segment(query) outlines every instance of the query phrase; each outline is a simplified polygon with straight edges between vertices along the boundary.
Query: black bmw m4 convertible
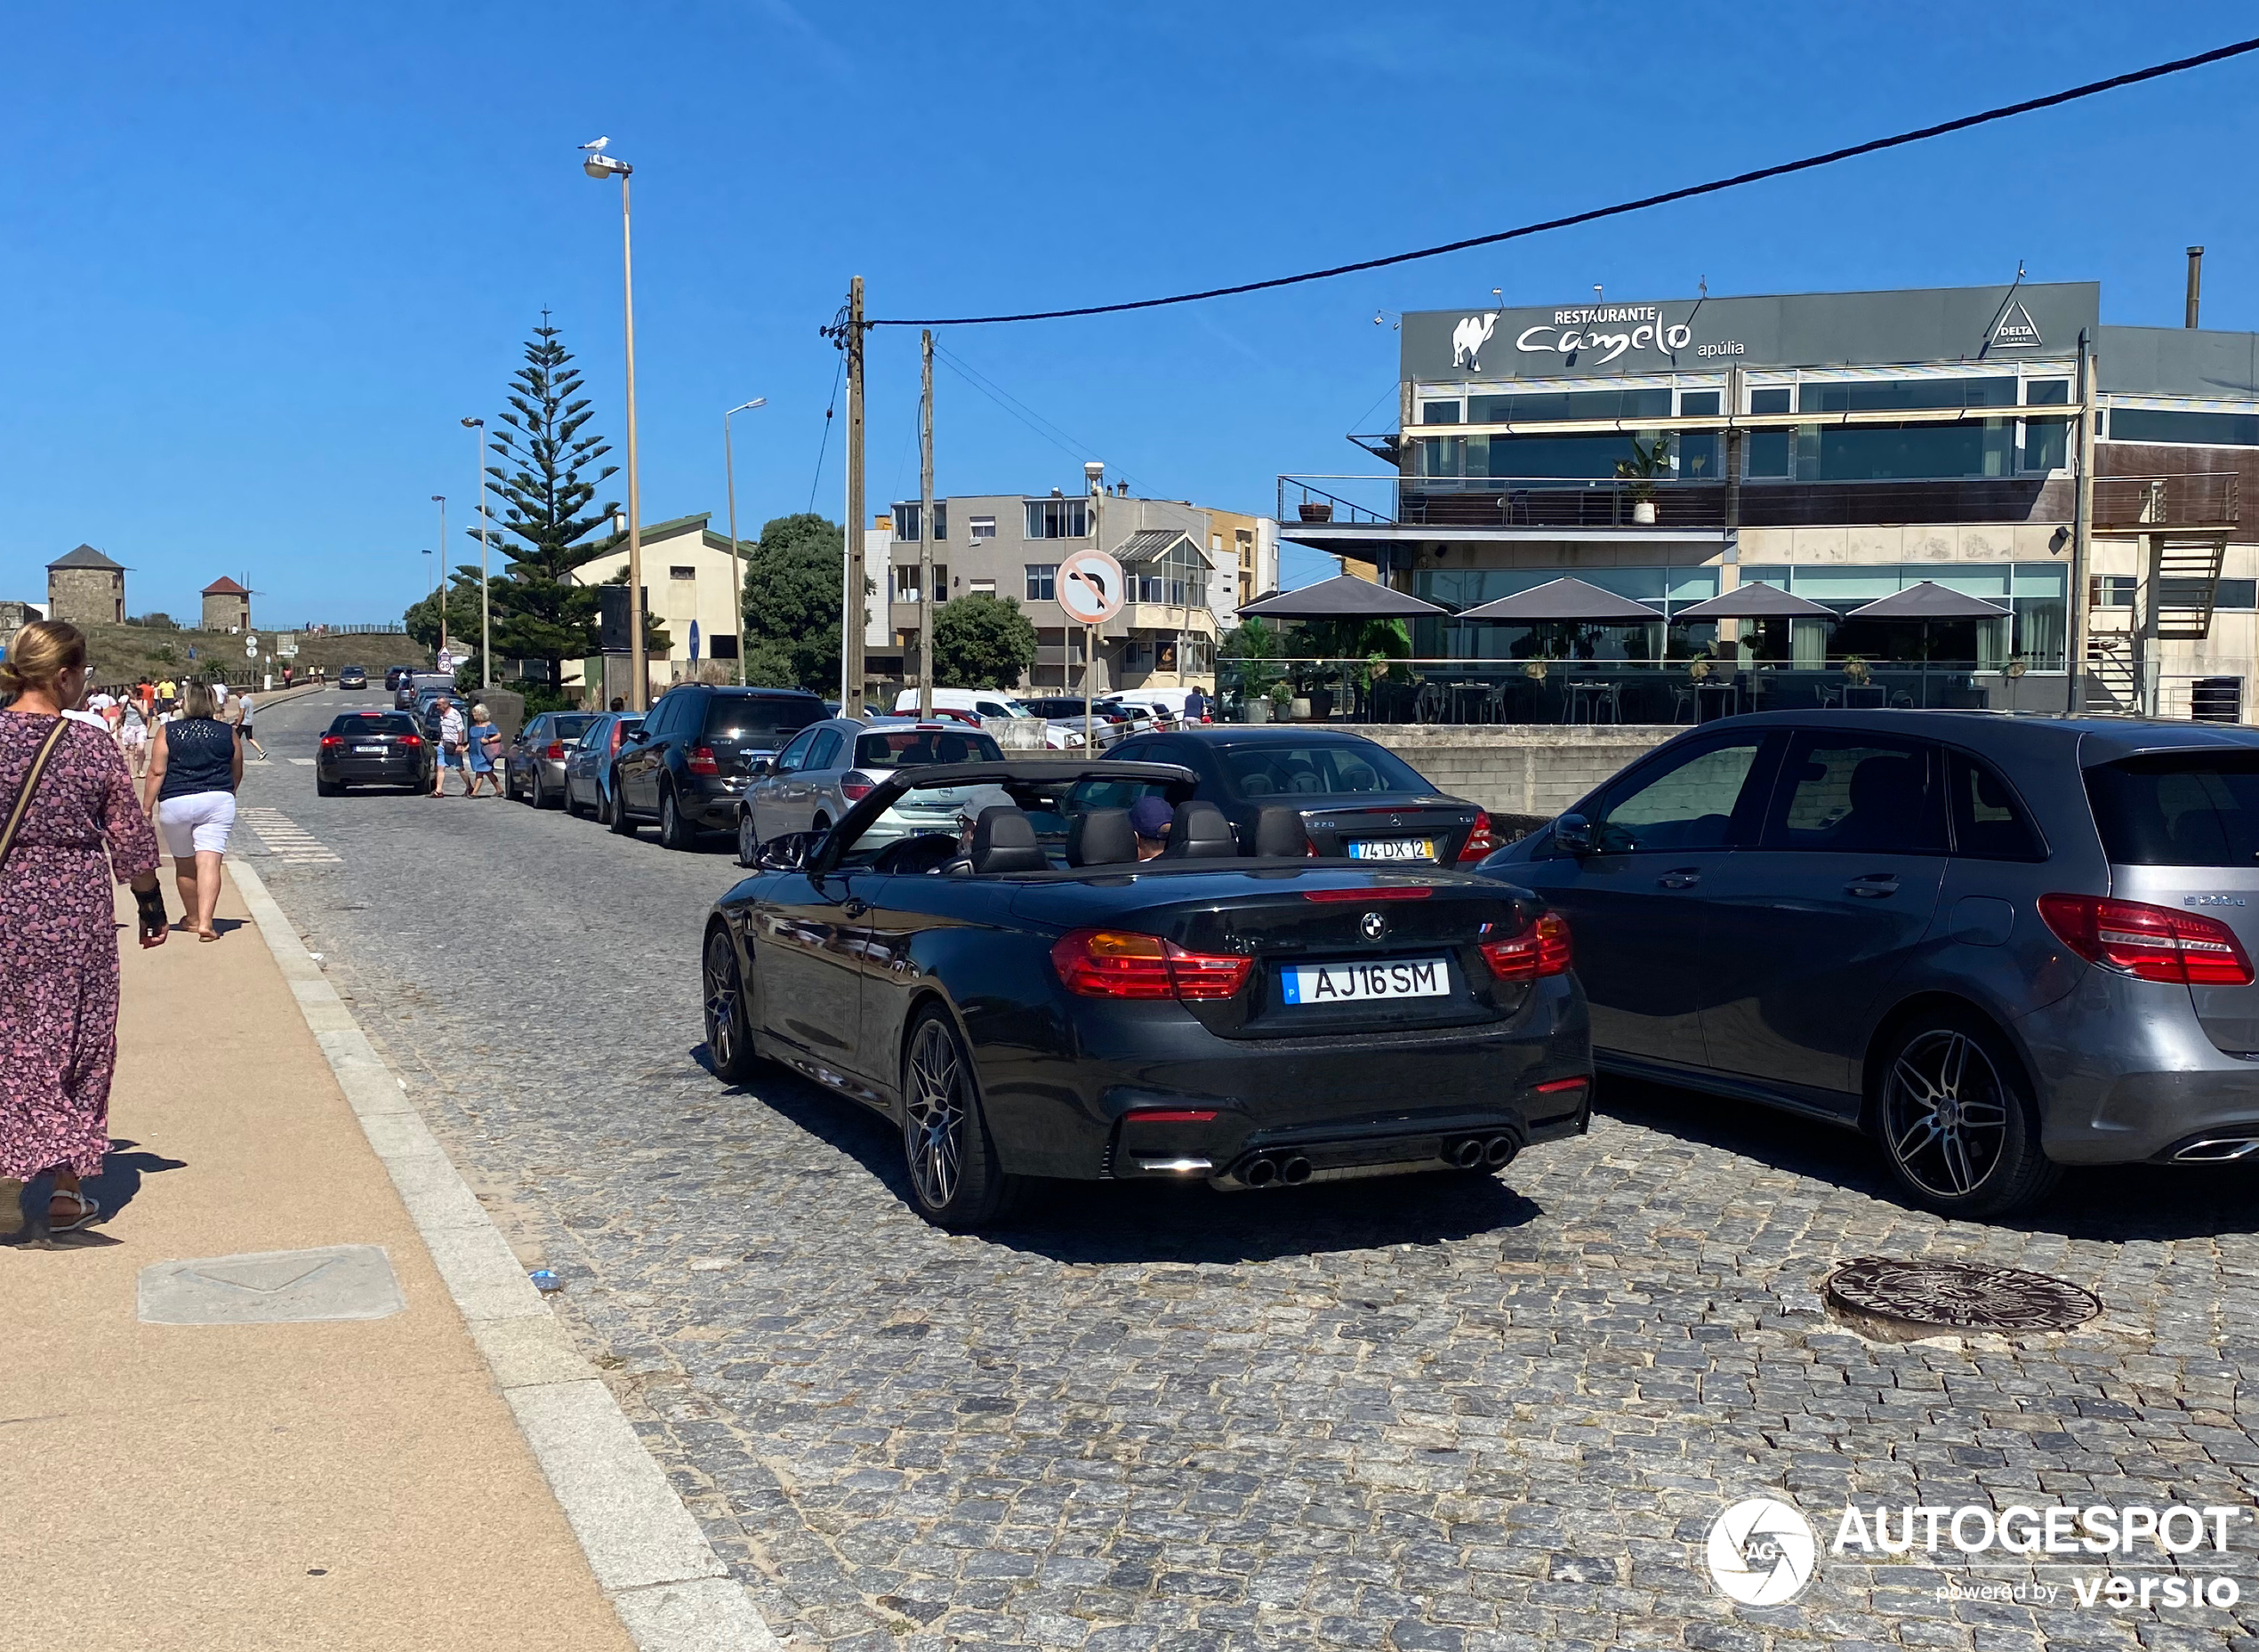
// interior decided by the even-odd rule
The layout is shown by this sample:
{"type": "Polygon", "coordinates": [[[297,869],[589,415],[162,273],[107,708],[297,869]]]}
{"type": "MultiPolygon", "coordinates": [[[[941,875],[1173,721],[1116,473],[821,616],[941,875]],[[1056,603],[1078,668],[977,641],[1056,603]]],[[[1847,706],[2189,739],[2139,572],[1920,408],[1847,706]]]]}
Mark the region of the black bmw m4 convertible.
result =
{"type": "Polygon", "coordinates": [[[929,1221],[961,1231],[991,1221],[1024,1179],[1200,1179],[1222,1191],[1406,1172],[1495,1173],[1531,1143],[1581,1133],[1589,1122],[1591,1060],[1585,1002],[1572,974],[1567,925],[1528,891],[1438,866],[1372,865],[1315,856],[1292,808],[1265,811],[1250,852],[1187,769],[1160,763],[1024,760],[897,769],[827,831],[771,838],[753,871],[715,904],[703,937],[704,1026],[713,1066],[732,1083],[771,1058],[886,1115],[900,1127],[913,1197],[929,1221]],[[945,789],[962,800],[959,830],[900,831],[908,793],[945,789]],[[1139,839],[1130,809],[1154,796],[1173,806],[1162,839],[1139,839]]]}

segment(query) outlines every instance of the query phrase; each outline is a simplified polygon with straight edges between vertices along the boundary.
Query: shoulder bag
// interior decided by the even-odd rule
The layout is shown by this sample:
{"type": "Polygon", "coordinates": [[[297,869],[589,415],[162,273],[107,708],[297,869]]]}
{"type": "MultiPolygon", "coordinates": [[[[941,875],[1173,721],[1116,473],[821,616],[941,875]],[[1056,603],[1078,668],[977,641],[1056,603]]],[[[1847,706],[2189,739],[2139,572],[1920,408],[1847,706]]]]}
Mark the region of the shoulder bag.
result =
{"type": "Polygon", "coordinates": [[[15,842],[22,822],[52,753],[60,744],[68,726],[69,719],[58,717],[56,725],[36,751],[17,797],[4,826],[0,826],[0,868],[4,868],[15,842]]]}

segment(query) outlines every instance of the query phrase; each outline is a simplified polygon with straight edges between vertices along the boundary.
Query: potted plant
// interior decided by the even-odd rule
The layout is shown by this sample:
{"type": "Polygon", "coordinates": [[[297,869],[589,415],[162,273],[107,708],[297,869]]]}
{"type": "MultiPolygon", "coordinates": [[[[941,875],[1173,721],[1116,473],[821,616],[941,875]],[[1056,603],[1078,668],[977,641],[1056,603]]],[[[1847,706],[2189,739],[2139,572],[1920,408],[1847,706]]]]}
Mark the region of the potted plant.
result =
{"type": "Polygon", "coordinates": [[[1847,654],[1844,660],[1844,676],[1847,683],[1855,686],[1865,686],[1869,682],[1871,675],[1869,661],[1860,654],[1847,654]]]}
{"type": "Polygon", "coordinates": [[[1304,501],[1298,507],[1299,520],[1306,523],[1330,523],[1332,518],[1332,507],[1331,503],[1304,501]]]}
{"type": "Polygon", "coordinates": [[[2030,668],[2028,660],[2020,654],[2011,658],[2005,669],[2005,675],[2011,679],[2017,679],[2026,675],[2030,668]]]}
{"type": "Polygon", "coordinates": [[[1282,722],[1287,720],[1294,704],[1294,696],[1290,686],[1282,680],[1273,685],[1269,690],[1268,700],[1271,721],[1282,722]]]}
{"type": "Polygon", "coordinates": [[[1699,684],[1711,675],[1713,669],[1713,657],[1708,649],[1695,651],[1689,660],[1688,671],[1689,678],[1699,684]]]}
{"type": "Polygon", "coordinates": [[[1669,473],[1669,433],[1659,433],[1652,444],[1643,444],[1636,434],[1630,437],[1634,458],[1616,462],[1615,472],[1618,479],[1631,482],[1634,524],[1652,525],[1657,520],[1655,477],[1669,473]]]}
{"type": "Polygon", "coordinates": [[[1523,668],[1524,676],[1532,682],[1542,683],[1548,675],[1548,662],[1547,658],[1540,656],[1532,658],[1525,662],[1523,668]]]}

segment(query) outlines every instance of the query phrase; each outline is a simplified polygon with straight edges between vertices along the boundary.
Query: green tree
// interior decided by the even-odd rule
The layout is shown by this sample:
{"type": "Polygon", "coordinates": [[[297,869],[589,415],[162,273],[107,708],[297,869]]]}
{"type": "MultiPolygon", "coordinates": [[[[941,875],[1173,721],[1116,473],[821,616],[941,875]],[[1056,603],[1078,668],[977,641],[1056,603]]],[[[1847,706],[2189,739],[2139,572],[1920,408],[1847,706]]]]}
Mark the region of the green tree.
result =
{"type": "Polygon", "coordinates": [[[599,436],[583,433],[591,417],[591,399],[580,395],[583,381],[544,310],[543,325],[535,329],[491,441],[491,452],[500,461],[487,469],[502,502],[498,546],[510,559],[507,572],[490,584],[494,651],[499,655],[557,662],[596,653],[599,597],[594,589],[572,582],[573,571],[620,544],[610,525],[616,501],[597,502],[597,487],[618,470],[611,464],[585,476],[610,449],[599,436]]]}
{"type": "Polygon", "coordinates": [[[940,605],[935,614],[933,658],[937,683],[954,687],[1009,689],[1015,686],[1037,656],[1037,631],[1015,598],[981,593],[940,605]]]}
{"type": "MultiPolygon", "coordinates": [[[[816,513],[796,513],[765,523],[759,542],[746,552],[743,630],[749,685],[796,686],[824,694],[839,688],[845,538],[840,525],[816,513]]],[[[866,597],[875,588],[866,580],[866,597]]]]}
{"type": "MultiPolygon", "coordinates": [[[[468,580],[459,573],[446,591],[446,635],[452,648],[475,653],[479,643],[480,613],[478,589],[474,569],[468,580]]],[[[441,638],[439,593],[430,593],[406,611],[404,621],[410,638],[428,649],[436,650],[441,638]]]]}
{"type": "Polygon", "coordinates": [[[1261,698],[1283,678],[1281,669],[1271,662],[1281,657],[1282,645],[1277,630],[1259,617],[1250,617],[1226,635],[1218,651],[1220,659],[1237,662],[1239,684],[1249,699],[1261,698]]]}

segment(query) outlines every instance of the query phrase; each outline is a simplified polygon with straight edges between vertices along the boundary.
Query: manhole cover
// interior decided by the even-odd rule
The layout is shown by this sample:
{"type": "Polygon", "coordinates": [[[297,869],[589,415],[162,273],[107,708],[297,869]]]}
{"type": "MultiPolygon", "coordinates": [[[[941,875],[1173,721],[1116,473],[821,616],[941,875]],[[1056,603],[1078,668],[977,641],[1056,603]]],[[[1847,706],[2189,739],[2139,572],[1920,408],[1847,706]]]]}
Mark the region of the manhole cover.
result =
{"type": "Polygon", "coordinates": [[[2062,1280],[2034,1272],[1947,1261],[1910,1262],[1864,1257],[1840,1267],[1827,1280],[1823,1292],[1830,1305],[1859,1328],[1886,1338],[1936,1335],[1940,1331],[2061,1332],[2082,1324],[2101,1313],[2102,1303],[2089,1292],[2062,1280]]]}

